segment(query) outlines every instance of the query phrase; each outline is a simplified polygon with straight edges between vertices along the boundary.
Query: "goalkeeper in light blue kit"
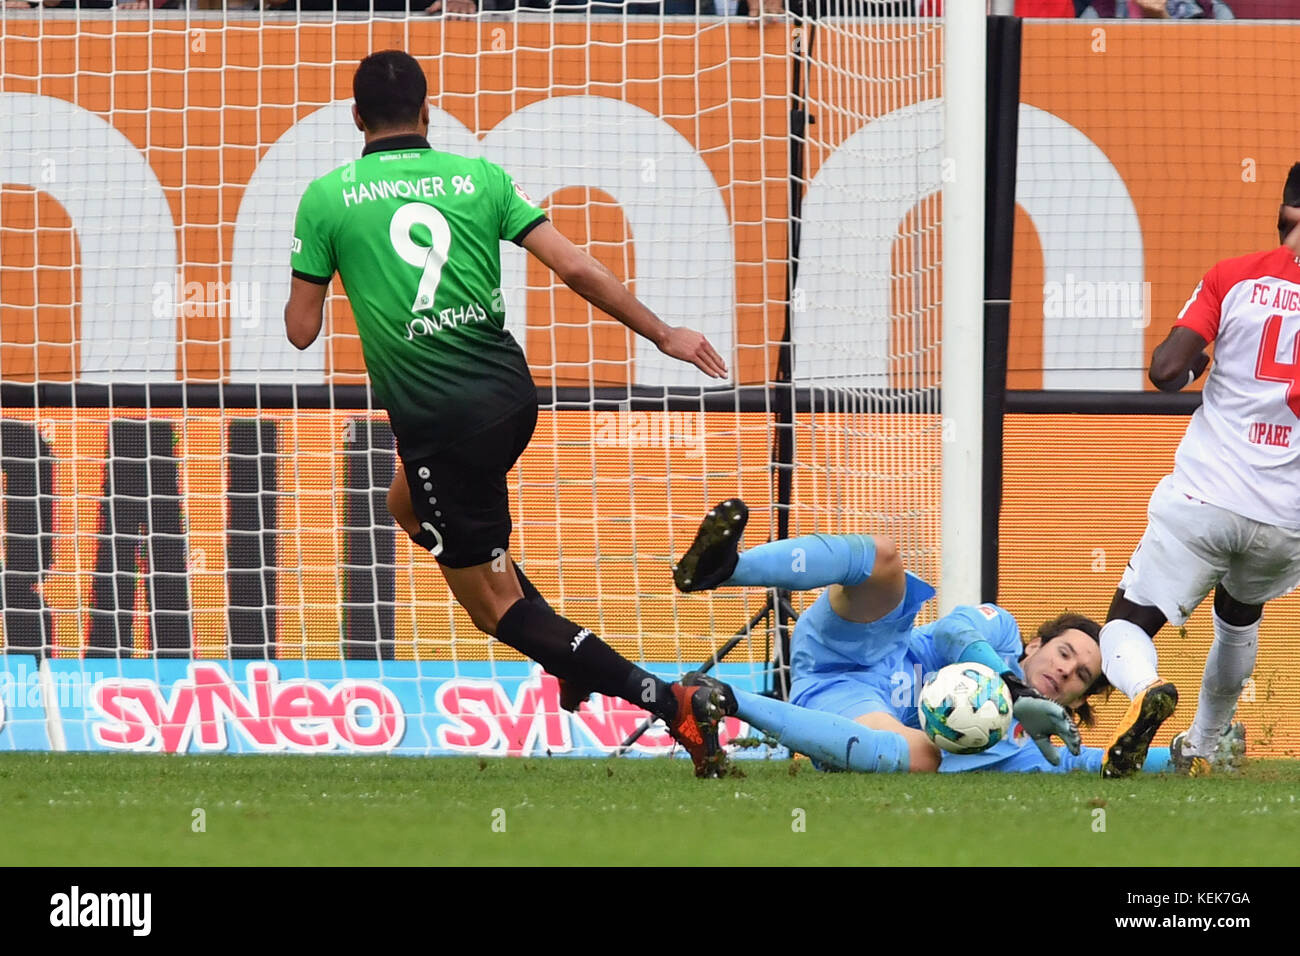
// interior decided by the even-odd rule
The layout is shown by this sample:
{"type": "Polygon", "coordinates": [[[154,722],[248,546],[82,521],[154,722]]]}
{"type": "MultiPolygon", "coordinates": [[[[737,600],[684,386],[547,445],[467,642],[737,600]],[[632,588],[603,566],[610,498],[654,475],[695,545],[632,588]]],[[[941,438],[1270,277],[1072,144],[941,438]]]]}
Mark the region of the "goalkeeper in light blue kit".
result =
{"type": "MultiPolygon", "coordinates": [[[[708,685],[722,692],[727,710],[825,769],[871,772],[983,770],[1009,772],[1101,770],[1102,749],[1081,747],[1077,722],[1092,723],[1088,697],[1108,687],[1101,669],[1098,623],[1081,615],[1065,614],[1049,622],[1025,645],[1013,615],[996,605],[962,606],[927,626],[913,626],[916,613],[936,592],[927,582],[905,570],[892,539],[865,535],[816,535],[773,541],[740,553],[738,544],[749,513],[743,502],[733,498],[718,505],[704,518],[693,544],[674,569],[675,586],[686,592],[733,586],[774,587],[791,590],[826,589],[798,619],[791,643],[792,696],[789,703],[733,689],[699,673],[683,681],[708,685]],[[917,712],[919,678],[952,663],[982,663],[1004,677],[1014,702],[1012,733],[976,755],[941,752],[920,728],[917,712]],[[1060,737],[1066,747],[1054,747],[1051,737],[1060,737]]],[[[1244,750],[1243,726],[1235,723],[1224,736],[1216,760],[1234,766],[1244,750]]],[[[1169,748],[1152,748],[1145,766],[1151,772],[1166,768],[1169,748]]]]}

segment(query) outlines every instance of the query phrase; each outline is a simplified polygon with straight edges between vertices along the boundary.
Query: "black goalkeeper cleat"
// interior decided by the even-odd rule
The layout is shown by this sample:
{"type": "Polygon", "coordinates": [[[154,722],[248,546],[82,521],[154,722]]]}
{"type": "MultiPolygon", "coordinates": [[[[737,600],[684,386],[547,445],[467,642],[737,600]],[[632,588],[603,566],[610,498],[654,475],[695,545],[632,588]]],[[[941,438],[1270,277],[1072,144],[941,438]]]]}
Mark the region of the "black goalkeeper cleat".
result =
{"type": "Polygon", "coordinates": [[[1177,690],[1172,683],[1158,681],[1145,689],[1133,700],[1121,721],[1119,728],[1103,754],[1102,778],[1122,778],[1132,776],[1142,769],[1152,740],[1161,725],[1175,710],[1178,698],[1177,690]]]}
{"type": "Polygon", "coordinates": [[[689,549],[673,569],[674,582],[679,591],[690,592],[706,590],[718,587],[731,577],[739,561],[739,541],[748,519],[748,508],[742,500],[734,498],[719,503],[704,518],[689,549]]]}
{"type": "Polygon", "coordinates": [[[731,687],[719,680],[701,671],[692,671],[685,674],[681,680],[683,686],[690,687],[703,686],[715,692],[718,704],[724,717],[736,716],[738,709],[738,703],[731,687]]]}

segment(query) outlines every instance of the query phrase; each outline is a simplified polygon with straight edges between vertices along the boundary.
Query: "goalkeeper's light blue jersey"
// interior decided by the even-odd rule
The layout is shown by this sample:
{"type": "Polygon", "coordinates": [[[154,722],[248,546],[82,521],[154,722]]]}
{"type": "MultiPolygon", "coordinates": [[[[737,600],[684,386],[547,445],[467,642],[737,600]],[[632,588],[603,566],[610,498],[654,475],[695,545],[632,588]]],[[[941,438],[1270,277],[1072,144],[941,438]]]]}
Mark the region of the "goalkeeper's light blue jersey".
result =
{"type": "MultiPolygon", "coordinates": [[[[975,754],[954,754],[943,752],[939,772],[960,772],[977,770],[1005,772],[1067,772],[1074,769],[1085,769],[1100,772],[1101,750],[1095,752],[1095,767],[1089,762],[1094,755],[1086,751],[1077,757],[1062,748],[1062,763],[1054,767],[1046,759],[1014,718],[1007,737],[985,751],[975,754]]],[[[974,628],[982,639],[987,641],[1002,658],[1010,671],[1023,680],[1024,674],[1018,660],[1024,649],[1018,624],[1009,612],[996,605],[985,604],[977,607],[963,606],[954,609],[948,617],[957,617],[974,628]]],[[[911,643],[914,654],[924,665],[927,674],[954,662],[943,659],[932,637],[937,621],[914,629],[911,643]]]]}
{"type": "Polygon", "coordinates": [[[1019,722],[1013,720],[1011,731],[1006,738],[984,751],[976,754],[962,754],[942,753],[939,772],[985,771],[996,772],[1066,772],[1077,770],[1100,773],[1103,751],[1099,748],[1084,748],[1077,757],[1063,747],[1057,749],[1062,761],[1057,767],[1049,763],[1025,732],[1019,722]]]}
{"type": "MultiPolygon", "coordinates": [[[[867,623],[848,621],[834,612],[826,590],[798,617],[791,645],[792,668],[791,703],[854,719],[866,713],[885,712],[907,726],[920,729],[917,708],[920,689],[927,677],[956,660],[964,648],[935,638],[936,623],[914,627],[915,614],[935,593],[931,586],[909,572],[906,576],[906,591],[900,606],[881,619],[867,623]]],[[[1015,619],[1001,607],[986,605],[955,608],[944,620],[959,619],[970,642],[986,640],[1005,663],[1005,668],[1023,677],[1017,660],[1024,649],[1015,619]]]]}
{"type": "MultiPolygon", "coordinates": [[[[983,752],[972,754],[942,753],[939,772],[985,771],[996,772],[1052,772],[1063,773],[1080,770],[1095,774],[1100,773],[1105,751],[1101,748],[1082,748],[1080,755],[1073,755],[1064,747],[1056,748],[1061,759],[1059,765],[1051,765],[1018,722],[1013,719],[1011,730],[1004,739],[983,752]]],[[[1023,680],[1025,676],[1018,659],[1023,650],[1019,628],[1013,616],[1000,606],[984,604],[977,607],[961,606],[950,613],[949,618],[956,616],[975,627],[981,638],[989,642],[1007,664],[1007,669],[1023,680]]],[[[914,628],[912,638],[912,651],[928,670],[936,670],[949,663],[938,655],[932,635],[938,622],[914,628]]],[[[1169,762],[1168,748],[1150,748],[1144,769],[1149,772],[1161,772],[1169,762]]]]}
{"type": "MultiPolygon", "coordinates": [[[[1018,722],[1013,719],[1010,731],[1005,738],[986,750],[975,754],[954,754],[945,752],[941,754],[940,772],[988,771],[995,772],[1068,772],[1078,768],[1099,774],[1102,760],[1102,750],[1090,747],[1076,757],[1063,748],[1058,748],[1062,759],[1058,767],[1049,763],[1018,722]]],[[[1018,624],[1009,612],[996,605],[985,604],[977,607],[963,606],[954,609],[947,617],[957,617],[974,628],[982,639],[987,641],[1004,660],[1008,669],[1023,681],[1025,675],[1018,660],[1024,649],[1018,624]]],[[[941,658],[932,636],[938,621],[913,629],[912,652],[923,662],[927,673],[953,662],[941,658]]]]}
{"type": "MultiPolygon", "coordinates": [[[[994,604],[983,604],[978,606],[958,606],[941,620],[946,621],[958,620],[977,633],[970,641],[983,640],[990,644],[1004,661],[1007,669],[1023,679],[1024,675],[1018,660],[1025,649],[1017,622],[1008,611],[994,604]]],[[[947,658],[936,645],[934,633],[940,622],[934,622],[913,628],[909,648],[912,656],[922,664],[927,676],[956,661],[947,658]]]]}

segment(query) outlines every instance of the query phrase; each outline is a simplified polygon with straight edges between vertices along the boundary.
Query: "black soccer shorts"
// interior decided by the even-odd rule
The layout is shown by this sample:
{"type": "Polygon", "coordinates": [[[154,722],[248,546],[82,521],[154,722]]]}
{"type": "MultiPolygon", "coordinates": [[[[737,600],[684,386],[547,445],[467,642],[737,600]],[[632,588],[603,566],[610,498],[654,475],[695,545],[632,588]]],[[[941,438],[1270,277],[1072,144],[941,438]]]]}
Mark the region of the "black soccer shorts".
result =
{"type": "Polygon", "coordinates": [[[531,401],[493,425],[431,455],[403,462],[415,512],[423,529],[432,533],[437,541],[431,552],[441,565],[452,568],[465,568],[489,562],[508,550],[512,526],[506,476],[531,439],[537,420],[537,405],[531,401]]]}

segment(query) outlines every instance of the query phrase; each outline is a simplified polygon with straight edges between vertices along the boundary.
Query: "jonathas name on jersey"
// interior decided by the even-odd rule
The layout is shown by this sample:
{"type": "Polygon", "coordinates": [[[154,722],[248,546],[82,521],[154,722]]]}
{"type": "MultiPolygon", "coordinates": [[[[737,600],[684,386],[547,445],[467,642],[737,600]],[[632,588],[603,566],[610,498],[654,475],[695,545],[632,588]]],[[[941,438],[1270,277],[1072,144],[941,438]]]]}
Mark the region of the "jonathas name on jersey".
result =
{"type": "Polygon", "coordinates": [[[441,309],[434,317],[418,317],[406,323],[406,338],[409,342],[416,336],[425,336],[434,334],[442,329],[451,328],[473,322],[488,322],[488,313],[480,303],[472,302],[462,306],[441,309]]]}

